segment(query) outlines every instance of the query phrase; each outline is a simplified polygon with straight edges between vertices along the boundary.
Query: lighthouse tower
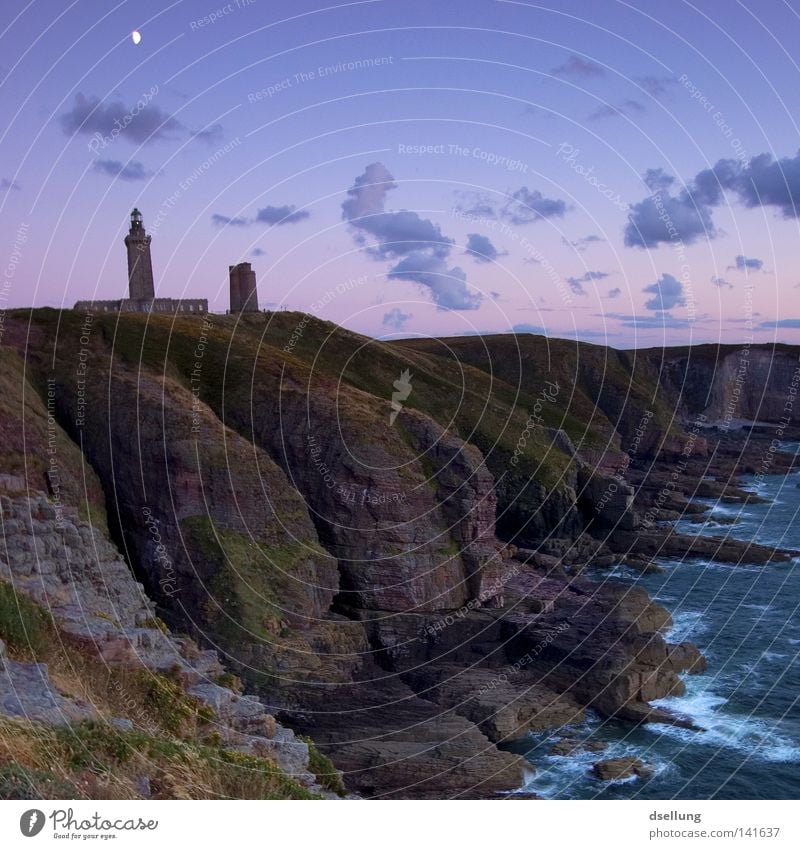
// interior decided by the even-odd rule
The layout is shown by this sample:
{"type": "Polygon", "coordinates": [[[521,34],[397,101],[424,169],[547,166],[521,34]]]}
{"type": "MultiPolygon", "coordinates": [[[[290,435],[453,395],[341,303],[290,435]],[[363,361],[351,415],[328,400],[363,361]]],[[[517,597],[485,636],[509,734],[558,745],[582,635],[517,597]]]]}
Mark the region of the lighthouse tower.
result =
{"type": "Polygon", "coordinates": [[[138,300],[151,301],[155,298],[154,283],[150,249],[151,237],[145,233],[142,221],[142,214],[138,209],[134,208],[131,214],[131,223],[129,232],[124,241],[126,246],[127,252],[129,287],[129,296],[131,300],[138,300]]]}

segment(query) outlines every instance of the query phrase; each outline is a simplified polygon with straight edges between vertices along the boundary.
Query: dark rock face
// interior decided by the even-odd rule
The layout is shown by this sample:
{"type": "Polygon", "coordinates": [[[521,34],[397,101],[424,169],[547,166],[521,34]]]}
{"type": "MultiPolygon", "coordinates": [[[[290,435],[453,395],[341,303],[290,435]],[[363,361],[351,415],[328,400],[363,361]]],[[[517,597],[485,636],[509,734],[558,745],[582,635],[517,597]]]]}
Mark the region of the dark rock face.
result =
{"type": "Polygon", "coordinates": [[[731,346],[700,346],[693,349],[684,349],[679,356],[668,357],[660,374],[661,385],[676,399],[687,420],[703,413],[709,422],[731,423],[739,419],[766,422],[779,422],[787,416],[787,422],[796,424],[800,419],[800,406],[792,402],[800,381],[798,352],[786,346],[754,346],[738,348],[731,346]]]}

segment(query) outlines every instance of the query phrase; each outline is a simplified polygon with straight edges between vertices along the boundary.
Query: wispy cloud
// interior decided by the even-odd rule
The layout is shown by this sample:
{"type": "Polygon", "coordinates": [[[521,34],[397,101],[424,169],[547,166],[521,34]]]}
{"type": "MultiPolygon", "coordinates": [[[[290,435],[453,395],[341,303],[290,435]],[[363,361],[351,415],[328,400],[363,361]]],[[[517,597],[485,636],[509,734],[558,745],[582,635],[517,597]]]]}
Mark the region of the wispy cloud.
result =
{"type": "Polygon", "coordinates": [[[94,161],[93,168],[96,172],[102,173],[113,178],[128,181],[142,181],[154,176],[154,172],[146,169],[142,162],[131,160],[125,163],[116,160],[104,159],[94,161]]]}
{"type": "Polygon", "coordinates": [[[605,76],[605,69],[599,64],[593,61],[573,54],[562,64],[551,69],[550,73],[556,76],[564,77],[593,78],[597,78],[605,76]]]}

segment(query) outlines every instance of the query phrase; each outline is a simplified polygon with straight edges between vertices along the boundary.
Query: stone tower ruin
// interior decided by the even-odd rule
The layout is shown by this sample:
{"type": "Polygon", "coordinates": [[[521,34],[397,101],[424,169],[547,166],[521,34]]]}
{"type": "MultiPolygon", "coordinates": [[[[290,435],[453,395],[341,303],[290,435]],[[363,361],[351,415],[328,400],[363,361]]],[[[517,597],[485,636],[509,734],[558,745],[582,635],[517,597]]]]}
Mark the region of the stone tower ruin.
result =
{"type": "Polygon", "coordinates": [[[230,313],[249,312],[258,312],[258,302],[256,276],[249,263],[244,262],[233,266],[229,266],[230,296],[230,313]]]}
{"type": "Polygon", "coordinates": [[[141,213],[138,209],[134,208],[131,214],[130,230],[124,241],[127,249],[127,253],[129,288],[129,299],[134,300],[153,300],[155,296],[152,265],[150,248],[151,236],[147,235],[143,226],[141,213]]]}

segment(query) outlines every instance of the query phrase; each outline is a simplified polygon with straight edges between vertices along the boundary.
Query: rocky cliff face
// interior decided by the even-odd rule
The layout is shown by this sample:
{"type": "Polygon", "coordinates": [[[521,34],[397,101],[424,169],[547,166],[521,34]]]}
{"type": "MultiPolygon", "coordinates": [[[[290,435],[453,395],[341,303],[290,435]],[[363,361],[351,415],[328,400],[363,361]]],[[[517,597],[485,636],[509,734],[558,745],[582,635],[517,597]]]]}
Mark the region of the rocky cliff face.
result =
{"type": "Polygon", "coordinates": [[[795,403],[800,381],[800,361],[797,350],[783,345],[770,346],[700,346],[690,349],[681,349],[667,355],[659,375],[661,384],[676,401],[676,406],[688,421],[703,414],[709,423],[717,423],[729,426],[740,420],[776,423],[795,424],[800,420],[800,404],[795,403]]]}
{"type": "MultiPolygon", "coordinates": [[[[460,361],[444,360],[421,344],[384,345],[290,314],[171,319],[155,316],[94,317],[38,311],[6,322],[9,401],[0,405],[0,427],[7,438],[0,479],[15,555],[5,566],[8,580],[33,601],[54,611],[58,627],[85,654],[125,669],[134,663],[176,682],[204,715],[216,717],[220,743],[273,758],[312,792],[321,792],[310,765],[318,756],[270,716],[313,738],[343,772],[349,788],[376,797],[485,796],[522,785],[524,764],[497,746],[534,728],[555,727],[581,719],[586,708],[635,721],[672,721],[647,703],[682,689],[681,674],[703,667],[694,647],[668,645],[660,634],[670,616],[643,593],[580,575],[587,562],[607,565],[665,542],[654,530],[638,534],[636,506],[650,491],[611,477],[624,457],[650,457],[685,438],[661,403],[650,403],[659,374],[652,362],[588,345],[578,368],[561,349],[544,371],[537,348],[525,346],[514,372],[501,339],[491,343],[501,368],[491,370],[468,340],[452,340],[460,361]],[[60,530],[23,522],[25,513],[43,523],[56,498],[46,463],[25,461],[29,452],[46,455],[51,445],[64,473],[61,504],[71,512],[60,530]],[[72,585],[54,553],[62,544],[82,577],[72,585]],[[241,697],[219,682],[234,671],[256,697],[241,697]],[[404,401],[391,404],[393,386],[403,374],[404,401]],[[186,638],[155,627],[156,615],[186,638]],[[294,760],[280,761],[279,742],[294,760]]],[[[73,721],[93,714],[80,699],[54,705],[73,721]]],[[[36,677],[31,670],[7,664],[6,690],[12,676],[36,677]]]]}

